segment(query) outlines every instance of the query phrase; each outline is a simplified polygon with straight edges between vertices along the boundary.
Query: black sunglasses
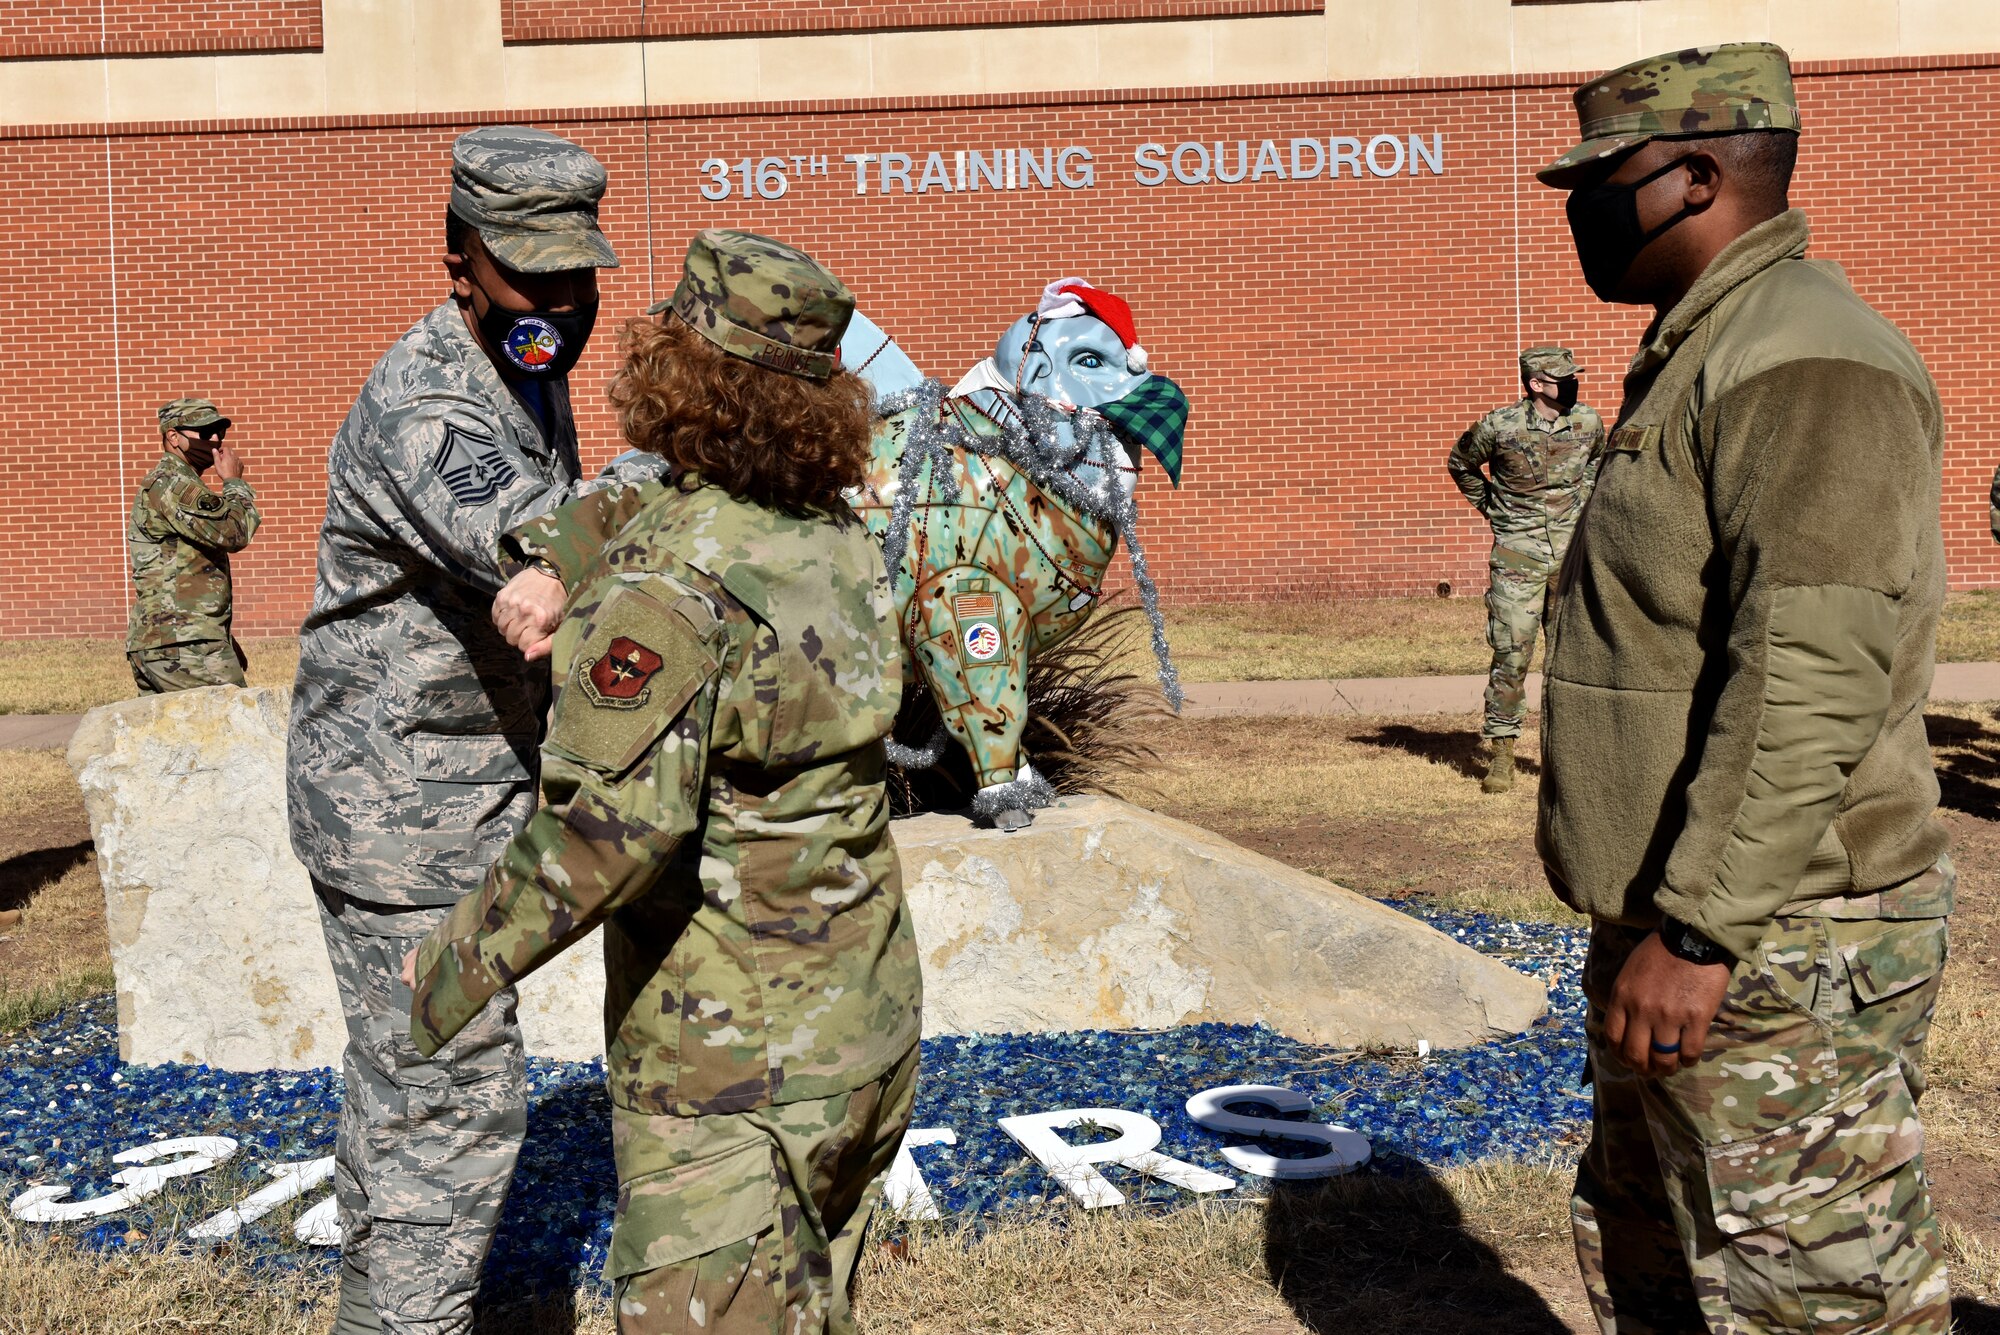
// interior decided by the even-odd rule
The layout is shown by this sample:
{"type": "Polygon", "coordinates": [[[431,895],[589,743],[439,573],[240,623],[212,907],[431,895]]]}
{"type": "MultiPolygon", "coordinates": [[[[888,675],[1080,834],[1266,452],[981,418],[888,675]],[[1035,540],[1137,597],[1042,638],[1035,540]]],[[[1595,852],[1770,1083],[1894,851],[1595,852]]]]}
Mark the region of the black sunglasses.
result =
{"type": "Polygon", "coordinates": [[[183,434],[195,436],[205,442],[211,442],[223,440],[228,430],[227,426],[210,426],[183,429],[183,434]]]}

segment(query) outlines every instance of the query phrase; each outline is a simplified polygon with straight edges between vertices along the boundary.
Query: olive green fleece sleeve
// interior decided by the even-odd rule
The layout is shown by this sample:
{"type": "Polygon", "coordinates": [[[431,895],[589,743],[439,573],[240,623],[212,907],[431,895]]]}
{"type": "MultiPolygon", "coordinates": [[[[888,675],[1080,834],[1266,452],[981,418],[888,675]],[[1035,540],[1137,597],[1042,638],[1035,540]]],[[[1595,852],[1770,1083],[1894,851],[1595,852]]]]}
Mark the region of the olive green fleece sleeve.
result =
{"type": "Polygon", "coordinates": [[[1493,433],[1484,418],[1463,434],[1448,456],[1447,469],[1457,487],[1474,506],[1484,513],[1487,508],[1490,482],[1481,468],[1491,457],[1493,446],[1493,433]]]}
{"type": "Polygon", "coordinates": [[[1727,391],[1701,415],[1698,453],[1708,472],[1710,511],[1724,564],[1714,572],[1716,596],[1729,602],[1726,676],[1687,791],[1687,813],[1654,903],[1667,916],[1690,924],[1740,957],[1748,957],[1776,909],[1791,899],[1836,813],[1849,776],[1881,736],[1889,703],[1903,598],[1915,574],[1928,529],[1938,525],[1935,399],[1900,375],[1852,360],[1810,359],[1781,364],[1727,391]]]}

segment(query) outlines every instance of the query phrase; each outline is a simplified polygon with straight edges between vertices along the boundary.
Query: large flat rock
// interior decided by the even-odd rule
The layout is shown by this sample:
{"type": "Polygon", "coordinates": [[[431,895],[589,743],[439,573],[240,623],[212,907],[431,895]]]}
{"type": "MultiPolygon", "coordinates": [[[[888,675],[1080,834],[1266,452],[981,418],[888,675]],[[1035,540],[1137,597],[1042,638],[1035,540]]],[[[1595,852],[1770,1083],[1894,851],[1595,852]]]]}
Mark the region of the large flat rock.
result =
{"type": "MultiPolygon", "coordinates": [[[[212,687],[126,701],[89,711],[72,739],[68,757],[84,794],[103,883],[117,992],[121,1058],[135,1063],[200,1062],[230,1070],[296,1069],[339,1065],[345,1031],[308,874],[290,850],[283,772],[290,691],[212,687]]],[[[529,980],[521,990],[519,1015],[530,1051],[571,1060],[601,1057],[602,965],[595,941],[585,941],[529,980]]]]}
{"type": "Polygon", "coordinates": [[[1546,1007],[1543,985],[1391,908],[1252,852],[1197,826],[1106,798],[1071,798],[1015,835],[975,828],[956,816],[927,815],[896,823],[896,836],[923,955],[927,1033],[1008,1032],[1094,1028],[1162,1028],[1199,1021],[1261,1022],[1299,1039],[1348,1046],[1378,1043],[1458,1047],[1525,1029],[1546,1007]]]}
{"type": "MultiPolygon", "coordinates": [[[[1004,835],[943,814],[898,821],[894,827],[926,971],[926,1034],[1087,1028],[1160,1028],[1195,1021],[1262,1022],[1299,1038],[1322,1042],[1462,1045],[1525,1029],[1546,1005],[1542,985],[1395,911],[1243,849],[1199,828],[1108,799],[1088,797],[1040,814],[1031,829],[1004,835]]],[[[336,1065],[345,1037],[306,872],[289,851],[282,784],[287,692],[217,687],[107,705],[85,716],[68,753],[86,799],[104,885],[119,1003],[121,1056],[132,1062],[198,1061],[233,1070],[336,1065]]],[[[602,956],[589,939],[528,980],[521,990],[521,1017],[530,1052],[572,1060],[601,1056],[602,956]]]]}

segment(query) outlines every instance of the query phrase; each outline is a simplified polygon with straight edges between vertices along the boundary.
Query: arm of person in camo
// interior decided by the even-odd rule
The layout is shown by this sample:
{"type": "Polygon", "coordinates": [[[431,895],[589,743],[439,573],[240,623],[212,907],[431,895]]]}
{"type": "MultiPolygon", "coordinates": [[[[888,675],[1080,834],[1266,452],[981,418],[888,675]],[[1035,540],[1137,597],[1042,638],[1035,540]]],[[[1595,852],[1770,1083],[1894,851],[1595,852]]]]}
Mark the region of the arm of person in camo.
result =
{"type": "Polygon", "coordinates": [[[492,593],[505,583],[497,557],[500,534],[571,499],[574,490],[568,483],[544,481],[541,467],[527,457],[477,399],[441,391],[406,399],[381,416],[375,428],[379,468],[363,491],[377,518],[409,548],[452,577],[492,593]]]}
{"type": "Polygon", "coordinates": [[[568,588],[576,585],[589,561],[644,507],[664,492],[666,484],[658,480],[635,484],[614,484],[569,502],[503,533],[499,539],[498,557],[502,574],[510,578],[539,562],[568,588]]]}
{"type": "Polygon", "coordinates": [[[1481,469],[1491,457],[1494,437],[1486,422],[1483,418],[1463,434],[1448,456],[1447,468],[1455,484],[1468,501],[1483,514],[1487,508],[1490,483],[1481,469]]]}
{"type": "Polygon", "coordinates": [[[172,488],[160,509],[163,520],[181,537],[204,548],[234,553],[248,546],[262,519],[255,503],[255,493],[248,483],[236,478],[225,482],[220,496],[194,477],[186,477],[172,488]]]}
{"type": "Polygon", "coordinates": [[[567,589],[578,584],[588,564],[635,515],[663,492],[665,484],[657,479],[638,483],[611,483],[501,536],[498,557],[507,584],[496,594],[491,615],[496,629],[531,662],[552,652],[552,637],[560,622],[567,589]]]}
{"type": "Polygon", "coordinates": [[[637,583],[610,576],[588,588],[559,633],[559,659],[572,665],[558,693],[544,755],[544,805],[504,851],[479,890],[461,900],[417,950],[412,1014],[412,1041],[428,1057],[469,1022],[491,996],[542,966],[621,907],[649,891],[680,844],[700,823],[707,742],[720,673],[724,633],[707,600],[668,577],[653,575],[637,583]]]}
{"type": "Polygon", "coordinates": [[[1578,511],[1587,502],[1595,486],[1602,462],[1609,434],[1596,411],[1586,408],[1582,410],[1587,416],[1593,436],[1589,448],[1588,458],[1578,498],[1578,511]]]}

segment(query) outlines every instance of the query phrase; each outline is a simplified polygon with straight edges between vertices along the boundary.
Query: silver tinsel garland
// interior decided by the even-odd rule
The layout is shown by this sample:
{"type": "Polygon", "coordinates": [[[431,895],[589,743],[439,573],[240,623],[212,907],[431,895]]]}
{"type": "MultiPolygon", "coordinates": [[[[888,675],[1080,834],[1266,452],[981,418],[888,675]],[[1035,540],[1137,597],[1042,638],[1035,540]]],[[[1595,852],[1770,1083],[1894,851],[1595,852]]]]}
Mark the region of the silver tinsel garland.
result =
{"type": "MultiPolygon", "coordinates": [[[[1088,410],[1069,411],[1040,396],[1028,393],[1009,400],[1020,420],[1001,422],[999,435],[988,437],[970,432],[943,410],[946,388],[934,379],[882,399],[878,411],[884,418],[915,409],[908,419],[896,493],[883,546],[886,569],[898,571],[906,551],[919,478],[926,463],[931,464],[931,479],[948,503],[960,498],[951,465],[953,453],[963,451],[1005,460],[1021,469],[1036,485],[1075,509],[1112,526],[1126,550],[1149,623],[1160,684],[1170,706],[1178,713],[1185,698],[1166,636],[1158,595],[1138,533],[1136,497],[1114,483],[1108,462],[1123,456],[1125,445],[1104,417],[1088,410]],[[1068,470],[1085,457],[1105,460],[1106,486],[1089,487],[1068,470]]],[[[891,759],[907,768],[922,768],[943,755],[943,736],[921,749],[897,748],[921,763],[909,764],[891,753],[891,759]]]]}

